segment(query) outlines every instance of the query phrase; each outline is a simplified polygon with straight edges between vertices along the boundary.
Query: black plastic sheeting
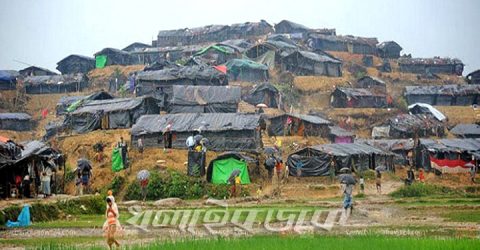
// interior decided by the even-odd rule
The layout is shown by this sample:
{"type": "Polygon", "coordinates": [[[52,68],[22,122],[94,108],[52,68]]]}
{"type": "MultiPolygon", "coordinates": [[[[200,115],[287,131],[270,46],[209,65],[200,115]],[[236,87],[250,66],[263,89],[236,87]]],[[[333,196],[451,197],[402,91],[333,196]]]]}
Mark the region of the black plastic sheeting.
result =
{"type": "Polygon", "coordinates": [[[329,176],[329,170],[332,157],[329,154],[309,148],[306,148],[289,156],[287,160],[287,164],[289,167],[289,175],[294,176],[299,176],[303,177],[310,176],[329,176]]]}
{"type": "Polygon", "coordinates": [[[245,98],[245,101],[253,105],[261,104],[261,103],[265,104],[269,107],[273,108],[277,108],[279,105],[279,92],[276,87],[271,84],[267,83],[263,83],[256,86],[255,86],[245,98]]]}
{"type": "Polygon", "coordinates": [[[26,131],[28,131],[32,129],[32,123],[31,116],[25,113],[0,113],[0,130],[26,131]]]}
{"type": "Polygon", "coordinates": [[[236,113],[241,97],[241,87],[219,86],[183,86],[177,85],[173,87],[173,96],[169,108],[169,113],[236,113]]]}
{"type": "Polygon", "coordinates": [[[327,175],[332,156],[335,163],[336,172],[343,168],[347,168],[356,171],[362,171],[375,168],[383,165],[388,170],[394,170],[393,161],[394,154],[390,153],[368,145],[359,143],[346,143],[344,144],[323,144],[305,148],[293,153],[294,154],[289,155],[287,162],[289,169],[291,175],[296,175],[296,167],[306,164],[301,170],[301,176],[310,176],[309,173],[315,174],[311,176],[318,176],[327,175]]]}
{"type": "Polygon", "coordinates": [[[249,151],[254,151],[261,146],[261,139],[258,127],[262,116],[255,114],[217,113],[193,113],[188,114],[149,115],[147,115],[141,117],[132,128],[131,133],[134,144],[138,138],[143,138],[145,147],[163,147],[163,139],[162,134],[168,124],[172,124],[170,130],[174,135],[174,139],[172,143],[172,148],[186,148],[185,140],[200,129],[203,136],[209,139],[210,142],[207,146],[209,150],[222,151],[228,150],[249,151]]]}
{"type": "Polygon", "coordinates": [[[206,160],[206,153],[204,152],[198,152],[190,151],[189,150],[188,155],[187,173],[189,176],[193,176],[197,177],[206,175],[205,174],[206,160]]]}
{"type": "Polygon", "coordinates": [[[285,114],[269,118],[270,123],[267,129],[269,137],[270,136],[297,135],[302,136],[316,136],[327,137],[329,132],[329,125],[331,125],[331,122],[327,120],[317,116],[300,114],[285,114]],[[290,133],[287,130],[287,121],[288,117],[292,117],[292,127],[290,133]],[[299,134],[299,130],[302,125],[303,127],[303,134],[299,134]]]}
{"type": "Polygon", "coordinates": [[[150,97],[141,97],[139,98],[123,98],[107,100],[89,101],[67,116],[64,123],[66,127],[73,129],[78,133],[83,133],[102,128],[110,129],[123,128],[130,128],[142,115],[149,114],[155,114],[159,113],[159,109],[154,98],[150,97]],[[102,125],[102,119],[106,124],[102,125]]]}
{"type": "Polygon", "coordinates": [[[24,83],[25,89],[27,94],[46,94],[55,93],[76,92],[80,91],[89,86],[87,78],[82,74],[71,74],[69,75],[64,75],[42,76],[33,76],[25,78],[24,83]]]}

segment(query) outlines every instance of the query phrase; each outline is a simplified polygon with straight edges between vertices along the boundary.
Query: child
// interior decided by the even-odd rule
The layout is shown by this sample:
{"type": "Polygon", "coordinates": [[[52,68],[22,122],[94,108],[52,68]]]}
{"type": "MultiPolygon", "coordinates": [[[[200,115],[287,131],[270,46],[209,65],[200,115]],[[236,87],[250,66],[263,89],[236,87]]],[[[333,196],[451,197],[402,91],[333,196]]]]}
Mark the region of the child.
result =
{"type": "Polygon", "coordinates": [[[118,221],[117,218],[118,214],[118,210],[114,209],[113,206],[112,200],[109,198],[106,199],[107,203],[107,207],[106,214],[107,219],[104,225],[104,229],[106,233],[107,240],[107,244],[108,244],[110,249],[112,249],[112,245],[115,244],[118,248],[120,245],[118,242],[115,238],[115,233],[116,235],[118,221]]]}
{"type": "Polygon", "coordinates": [[[364,193],[364,186],[365,186],[364,182],[364,178],[365,177],[361,176],[359,181],[360,185],[360,189],[362,194],[364,193]]]}

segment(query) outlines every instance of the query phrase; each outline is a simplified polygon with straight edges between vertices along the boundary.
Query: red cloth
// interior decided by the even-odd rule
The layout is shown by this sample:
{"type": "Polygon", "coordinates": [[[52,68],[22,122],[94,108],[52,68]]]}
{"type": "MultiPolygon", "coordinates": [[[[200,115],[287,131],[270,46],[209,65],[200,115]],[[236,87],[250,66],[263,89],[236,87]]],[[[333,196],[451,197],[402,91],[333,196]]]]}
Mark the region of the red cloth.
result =
{"type": "Polygon", "coordinates": [[[214,68],[221,72],[225,74],[227,74],[227,67],[223,65],[217,65],[219,66],[214,66],[214,68]]]}
{"type": "Polygon", "coordinates": [[[42,119],[45,119],[47,117],[48,113],[48,109],[43,109],[41,113],[42,117],[42,119]]]}

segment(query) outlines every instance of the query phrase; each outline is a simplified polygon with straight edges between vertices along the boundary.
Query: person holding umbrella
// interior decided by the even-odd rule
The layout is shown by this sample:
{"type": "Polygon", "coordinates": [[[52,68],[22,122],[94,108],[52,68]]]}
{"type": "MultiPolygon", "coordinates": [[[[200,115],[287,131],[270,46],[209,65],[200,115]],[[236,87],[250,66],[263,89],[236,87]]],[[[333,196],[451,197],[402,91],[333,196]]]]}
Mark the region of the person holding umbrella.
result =
{"type": "Polygon", "coordinates": [[[147,193],[147,188],[149,180],[149,176],[150,174],[148,170],[142,170],[137,173],[137,180],[139,181],[141,189],[143,201],[147,200],[146,199],[147,193]]]}
{"type": "Polygon", "coordinates": [[[376,185],[377,193],[380,194],[381,194],[381,179],[382,175],[381,174],[380,169],[377,168],[376,171],[376,185]]]}
{"type": "Polygon", "coordinates": [[[343,194],[344,196],[343,207],[345,211],[345,214],[351,214],[353,209],[353,201],[352,196],[353,192],[353,188],[356,183],[356,181],[352,174],[351,175],[350,170],[346,168],[342,168],[340,171],[346,173],[344,174],[339,175],[340,183],[343,184],[343,194]],[[347,213],[349,209],[350,209],[350,213],[347,213]]]}

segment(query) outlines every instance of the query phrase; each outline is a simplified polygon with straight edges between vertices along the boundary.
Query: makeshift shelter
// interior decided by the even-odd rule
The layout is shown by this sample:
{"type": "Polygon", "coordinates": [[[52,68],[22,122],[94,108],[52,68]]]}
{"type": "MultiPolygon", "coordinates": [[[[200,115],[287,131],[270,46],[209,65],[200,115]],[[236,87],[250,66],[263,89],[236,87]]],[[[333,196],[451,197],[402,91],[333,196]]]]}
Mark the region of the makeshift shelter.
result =
{"type": "Polygon", "coordinates": [[[450,130],[450,134],[451,133],[460,138],[480,138],[480,125],[476,124],[458,124],[450,130]]]}
{"type": "Polygon", "coordinates": [[[6,130],[23,131],[27,131],[31,130],[33,125],[32,122],[32,117],[29,115],[25,113],[0,113],[0,130],[6,130]]]}
{"type": "Polygon", "coordinates": [[[279,34],[283,34],[306,33],[310,31],[311,29],[301,24],[296,23],[288,20],[283,20],[276,24],[275,25],[275,33],[279,34]]]}
{"type": "Polygon", "coordinates": [[[25,90],[27,94],[49,94],[58,93],[77,92],[81,91],[89,86],[88,80],[85,75],[81,74],[70,74],[68,75],[39,76],[26,77],[24,80],[24,84],[25,90]]]}
{"type": "Polygon", "coordinates": [[[269,83],[262,83],[254,86],[254,87],[248,94],[244,99],[248,103],[253,105],[264,104],[271,108],[281,108],[281,98],[280,93],[277,88],[273,85],[269,83]]]}
{"type": "Polygon", "coordinates": [[[142,50],[146,48],[151,48],[152,46],[150,45],[138,42],[135,42],[131,44],[122,49],[122,51],[129,52],[142,50]]]}
{"type": "Polygon", "coordinates": [[[386,83],[382,80],[379,78],[372,76],[364,76],[357,80],[356,88],[364,88],[376,93],[387,93],[386,83]]]}
{"type": "Polygon", "coordinates": [[[294,135],[303,136],[314,136],[327,137],[329,132],[329,125],[331,125],[331,122],[327,120],[317,116],[300,114],[283,114],[269,118],[269,125],[267,126],[268,136],[290,136],[294,135]]]}
{"type": "Polygon", "coordinates": [[[151,97],[138,97],[136,98],[120,98],[108,100],[98,100],[88,101],[84,103],[74,111],[67,115],[65,122],[65,126],[79,133],[83,133],[99,129],[106,129],[129,128],[143,115],[150,114],[157,114],[160,112],[155,99],[151,97]]]}
{"type": "Polygon", "coordinates": [[[289,71],[297,75],[323,75],[327,76],[340,77],[342,74],[342,63],[341,61],[326,53],[317,53],[306,51],[295,51],[281,59],[282,69],[286,71],[289,71]]]}
{"type": "Polygon", "coordinates": [[[228,184],[228,180],[231,174],[235,170],[241,170],[239,175],[241,184],[250,184],[249,164],[256,163],[258,164],[258,161],[246,155],[239,152],[226,152],[221,154],[214,159],[210,161],[209,165],[207,169],[207,181],[214,184],[228,184]]]}
{"type": "Polygon", "coordinates": [[[366,144],[380,149],[387,152],[391,152],[395,154],[394,159],[394,163],[402,165],[409,165],[409,159],[408,154],[413,151],[414,147],[414,139],[383,139],[379,140],[365,139],[360,139],[355,142],[366,144]]]}
{"type": "Polygon", "coordinates": [[[353,143],[355,138],[355,134],[349,131],[338,126],[330,126],[329,129],[330,129],[329,134],[329,138],[332,143],[353,143]]]}
{"type": "Polygon", "coordinates": [[[341,36],[327,35],[315,33],[311,33],[308,37],[306,44],[314,50],[329,51],[340,51],[352,53],[357,54],[365,54],[376,55],[376,44],[378,44],[378,39],[374,38],[357,37],[348,35],[346,36],[341,36]]]}
{"type": "Polygon", "coordinates": [[[227,67],[230,80],[236,81],[259,82],[267,81],[269,77],[268,72],[268,67],[264,65],[251,60],[245,59],[233,59],[226,62],[225,66],[227,67]]]}
{"type": "Polygon", "coordinates": [[[343,168],[347,168],[352,170],[355,172],[359,172],[379,167],[383,167],[387,170],[394,170],[393,158],[393,154],[365,144],[359,143],[345,143],[343,144],[324,144],[307,147],[295,152],[288,156],[287,163],[290,175],[303,177],[308,176],[328,176],[330,167],[333,161],[334,162],[336,172],[343,168]]]}
{"type": "Polygon", "coordinates": [[[423,168],[428,171],[433,170],[443,173],[465,173],[470,171],[470,165],[472,164],[476,165],[474,158],[478,159],[480,155],[480,141],[476,139],[441,139],[437,140],[425,139],[420,139],[418,146],[416,149],[416,168],[423,168]]]}
{"type": "Polygon", "coordinates": [[[243,53],[246,49],[250,48],[253,44],[249,41],[245,39],[229,39],[231,40],[226,40],[219,43],[217,44],[222,45],[224,45],[229,46],[236,49],[237,50],[241,53],[243,53]]]}
{"type": "Polygon", "coordinates": [[[42,138],[44,140],[42,141],[47,141],[51,138],[60,133],[64,131],[64,124],[63,120],[55,120],[47,123],[44,128],[45,129],[45,133],[42,138]]]}
{"type": "Polygon", "coordinates": [[[95,67],[95,58],[79,55],[75,55],[73,54],[66,57],[57,63],[57,65],[56,69],[62,73],[63,74],[73,74],[80,73],[85,74],[94,69],[95,67]]]}
{"type": "MultiPolygon", "coordinates": [[[[226,63],[229,60],[234,59],[240,57],[240,52],[233,47],[226,45],[217,44],[215,45],[211,45],[204,48],[198,52],[193,55],[192,59],[196,59],[201,61],[209,65],[217,65],[226,63]]],[[[189,65],[188,63],[187,61],[187,65],[189,65]]]]}
{"type": "Polygon", "coordinates": [[[80,102],[90,101],[95,100],[107,100],[115,98],[110,94],[107,92],[103,91],[99,91],[87,96],[62,96],[58,102],[57,101],[56,110],[56,115],[59,116],[66,114],[68,112],[67,110],[72,104],[76,104],[78,107],[81,103],[80,102]]]}
{"type": "Polygon", "coordinates": [[[295,42],[289,38],[291,36],[288,34],[272,34],[267,37],[267,41],[278,41],[282,42],[295,46],[297,46],[296,42],[295,42]]]}
{"type": "MultiPolygon", "coordinates": [[[[43,143],[39,141],[29,141],[31,142],[22,143],[21,155],[10,161],[6,164],[0,164],[0,197],[7,197],[10,192],[10,188],[15,186],[15,180],[17,176],[23,177],[28,174],[32,182],[37,178],[40,178],[40,175],[45,168],[50,168],[54,174],[51,182],[53,185],[52,190],[54,194],[57,187],[62,184],[62,178],[61,178],[55,174],[59,168],[63,166],[63,157],[59,151],[57,151],[43,143]]],[[[38,194],[38,185],[33,185],[37,192],[38,194]]]]}
{"type": "Polygon", "coordinates": [[[54,72],[47,69],[35,66],[30,66],[28,67],[23,69],[19,71],[20,74],[24,76],[51,76],[56,75],[58,74],[54,72]]]}
{"type": "Polygon", "coordinates": [[[473,85],[468,84],[464,85],[446,85],[424,86],[406,86],[404,96],[406,97],[408,104],[421,103],[440,106],[467,106],[479,103],[480,99],[480,85],[473,85]]]}
{"type": "Polygon", "coordinates": [[[467,75],[466,78],[467,82],[470,84],[480,84],[480,69],[475,71],[474,71],[467,75]]]}
{"type": "Polygon", "coordinates": [[[158,101],[159,108],[165,109],[168,103],[171,99],[173,95],[173,85],[200,85],[221,86],[228,85],[227,75],[212,67],[194,66],[190,66],[188,67],[179,67],[165,68],[162,70],[138,72],[136,78],[136,95],[140,96],[149,94],[154,96],[158,101]]]}
{"type": "Polygon", "coordinates": [[[446,124],[436,119],[433,115],[425,114],[419,114],[415,115],[407,114],[400,114],[395,117],[388,119],[388,124],[390,127],[389,133],[390,137],[395,138],[408,138],[423,137],[434,136],[441,137],[445,135],[445,130],[446,124]]]}
{"type": "Polygon", "coordinates": [[[186,114],[150,115],[143,115],[131,129],[132,141],[134,145],[138,138],[143,138],[144,145],[147,147],[163,147],[163,138],[162,133],[170,123],[170,131],[173,133],[172,148],[186,148],[186,139],[193,134],[198,133],[209,140],[208,149],[216,151],[236,150],[239,151],[255,151],[260,148],[262,143],[259,128],[261,116],[256,114],[226,113],[190,113],[186,114]]]}
{"type": "Polygon", "coordinates": [[[253,46],[245,51],[245,56],[254,61],[261,64],[266,65],[269,69],[273,69],[276,63],[281,63],[281,58],[286,56],[292,53],[298,49],[296,46],[280,41],[274,41],[270,40],[253,46]]]}
{"type": "Polygon", "coordinates": [[[369,89],[359,88],[353,88],[337,87],[332,93],[330,103],[332,107],[339,108],[383,108],[387,107],[386,93],[377,93],[373,92],[369,89]]]}
{"type": "Polygon", "coordinates": [[[140,49],[130,52],[130,55],[136,63],[141,64],[150,65],[156,62],[165,61],[175,62],[178,60],[186,60],[191,57],[196,53],[202,50],[206,45],[188,45],[186,46],[160,47],[157,47],[140,49]]]}
{"type": "Polygon", "coordinates": [[[437,109],[432,106],[428,104],[420,103],[416,103],[408,106],[409,113],[414,115],[419,114],[427,114],[432,115],[439,121],[443,121],[447,119],[447,117],[437,109]]]}
{"type": "Polygon", "coordinates": [[[437,57],[431,58],[406,58],[402,58],[398,59],[398,63],[400,72],[412,73],[419,74],[453,74],[461,76],[464,68],[464,65],[462,61],[458,59],[444,58],[437,57]]]}
{"type": "Polygon", "coordinates": [[[19,75],[20,74],[16,71],[10,70],[0,70],[0,91],[3,90],[15,90],[16,88],[16,79],[19,75]]]}
{"type": "Polygon", "coordinates": [[[173,88],[173,96],[168,108],[169,113],[237,113],[238,105],[241,99],[241,87],[221,86],[189,86],[175,85],[173,88]]]}
{"type": "Polygon", "coordinates": [[[382,58],[387,58],[398,59],[400,56],[400,52],[401,52],[403,48],[397,43],[394,41],[386,41],[377,45],[377,49],[378,55],[382,58]]]}
{"type": "Polygon", "coordinates": [[[138,64],[130,54],[129,52],[128,52],[113,48],[105,48],[100,51],[94,54],[96,62],[96,68],[102,68],[106,66],[113,65],[125,65],[138,64]]]}

